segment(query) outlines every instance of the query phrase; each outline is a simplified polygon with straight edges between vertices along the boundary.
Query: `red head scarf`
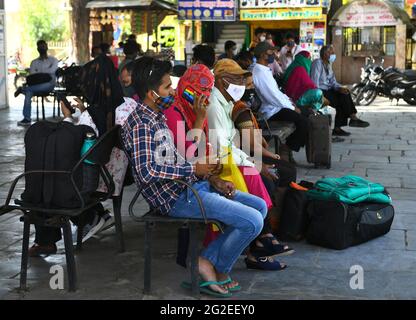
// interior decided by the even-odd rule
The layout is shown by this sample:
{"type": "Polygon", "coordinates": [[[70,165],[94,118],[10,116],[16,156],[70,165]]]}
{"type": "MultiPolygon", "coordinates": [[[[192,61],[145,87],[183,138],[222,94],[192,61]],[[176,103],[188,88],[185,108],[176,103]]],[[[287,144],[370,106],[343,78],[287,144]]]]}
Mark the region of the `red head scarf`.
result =
{"type": "MultiPolygon", "coordinates": [[[[204,65],[200,64],[196,64],[189,67],[182,77],[180,79],[176,90],[176,94],[174,103],[172,107],[176,107],[180,111],[183,116],[188,130],[192,130],[196,119],[196,116],[189,102],[182,96],[184,91],[189,87],[199,95],[203,94],[209,98],[214,84],[214,76],[210,70],[204,65]]],[[[205,121],[204,126],[204,130],[207,135],[207,121],[205,121]]]]}

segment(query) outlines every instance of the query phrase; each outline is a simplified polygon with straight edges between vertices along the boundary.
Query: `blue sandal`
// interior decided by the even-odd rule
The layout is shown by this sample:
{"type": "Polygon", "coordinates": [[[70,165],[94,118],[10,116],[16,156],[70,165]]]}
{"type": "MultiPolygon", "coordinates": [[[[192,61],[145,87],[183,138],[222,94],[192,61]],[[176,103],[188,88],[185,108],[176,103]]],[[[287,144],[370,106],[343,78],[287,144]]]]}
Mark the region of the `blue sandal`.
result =
{"type": "Polygon", "coordinates": [[[273,257],[289,255],[294,253],[294,249],[286,245],[280,244],[273,244],[272,240],[276,240],[276,238],[274,237],[265,237],[256,239],[257,240],[264,246],[262,247],[254,246],[251,252],[256,258],[263,257],[273,257]]]}
{"type": "MultiPolygon", "coordinates": [[[[208,281],[204,282],[200,282],[199,286],[200,290],[200,293],[202,293],[213,296],[219,298],[227,298],[232,297],[232,293],[231,292],[225,293],[221,293],[213,290],[208,286],[213,285],[222,285],[225,283],[214,281],[208,281]]],[[[187,289],[191,289],[192,287],[191,283],[185,281],[181,283],[181,287],[187,289]]]]}
{"type": "MultiPolygon", "coordinates": [[[[229,292],[236,292],[241,290],[243,288],[239,285],[237,285],[231,288],[227,288],[229,292]]],[[[219,284],[224,285],[234,282],[233,281],[230,276],[227,280],[220,282],[219,283],[219,284]]]]}
{"type": "Polygon", "coordinates": [[[287,268],[287,265],[283,265],[269,257],[266,257],[262,258],[256,258],[256,261],[253,261],[247,258],[245,260],[246,265],[248,269],[253,269],[271,271],[278,271],[283,270],[287,268]]]}

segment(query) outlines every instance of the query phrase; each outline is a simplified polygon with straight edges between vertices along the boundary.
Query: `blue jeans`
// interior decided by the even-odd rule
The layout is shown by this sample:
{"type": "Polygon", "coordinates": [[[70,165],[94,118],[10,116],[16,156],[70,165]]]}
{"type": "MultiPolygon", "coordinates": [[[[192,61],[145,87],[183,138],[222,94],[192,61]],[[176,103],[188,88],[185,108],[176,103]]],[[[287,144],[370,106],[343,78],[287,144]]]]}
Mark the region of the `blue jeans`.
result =
{"type": "Polygon", "coordinates": [[[37,94],[46,92],[46,93],[50,92],[54,89],[55,83],[53,82],[49,82],[47,83],[43,83],[31,86],[23,87],[23,89],[22,90],[25,96],[23,111],[23,115],[24,119],[31,121],[31,102],[32,96],[37,94]]]}
{"type": "MultiPolygon", "coordinates": [[[[237,191],[233,199],[228,199],[217,192],[211,187],[207,181],[201,181],[193,184],[193,186],[198,192],[202,200],[206,212],[207,218],[217,220],[223,223],[227,226],[224,232],[203,251],[201,255],[213,264],[217,272],[226,274],[230,272],[237,259],[243,251],[260,233],[262,229],[264,219],[267,213],[267,206],[264,200],[256,196],[250,194],[237,191]]],[[[202,216],[198,203],[192,192],[186,190],[180,196],[172,208],[169,214],[171,217],[190,218],[201,218],[202,216]]]]}

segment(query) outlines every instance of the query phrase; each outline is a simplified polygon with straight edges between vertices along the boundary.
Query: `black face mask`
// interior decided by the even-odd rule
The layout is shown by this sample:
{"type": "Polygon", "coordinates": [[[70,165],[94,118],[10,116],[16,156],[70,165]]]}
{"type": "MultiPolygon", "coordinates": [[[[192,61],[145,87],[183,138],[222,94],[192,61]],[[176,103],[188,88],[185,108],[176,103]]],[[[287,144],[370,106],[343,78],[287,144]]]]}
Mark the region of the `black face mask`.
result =
{"type": "Polygon", "coordinates": [[[136,93],[135,89],[134,89],[133,85],[128,85],[130,86],[122,86],[123,91],[123,95],[126,97],[128,97],[133,98],[133,97],[136,93]]]}
{"type": "Polygon", "coordinates": [[[41,48],[39,48],[37,49],[40,55],[45,55],[47,53],[47,49],[41,48]]]}

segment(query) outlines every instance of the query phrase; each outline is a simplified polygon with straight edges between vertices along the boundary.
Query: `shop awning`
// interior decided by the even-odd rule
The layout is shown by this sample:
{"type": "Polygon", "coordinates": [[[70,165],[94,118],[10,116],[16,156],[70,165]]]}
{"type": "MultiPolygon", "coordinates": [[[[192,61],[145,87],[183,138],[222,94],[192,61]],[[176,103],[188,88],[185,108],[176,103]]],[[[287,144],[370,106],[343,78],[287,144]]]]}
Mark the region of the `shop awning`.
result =
{"type": "Polygon", "coordinates": [[[144,10],[160,10],[162,9],[177,13],[177,7],[173,4],[166,1],[160,0],[95,0],[87,3],[86,8],[114,8],[139,7],[144,10]]]}
{"type": "Polygon", "coordinates": [[[410,19],[406,11],[393,4],[388,1],[374,0],[354,0],[339,9],[331,20],[329,24],[330,25],[341,27],[352,27],[393,26],[401,24],[405,24],[410,27],[413,27],[410,19]]]}

